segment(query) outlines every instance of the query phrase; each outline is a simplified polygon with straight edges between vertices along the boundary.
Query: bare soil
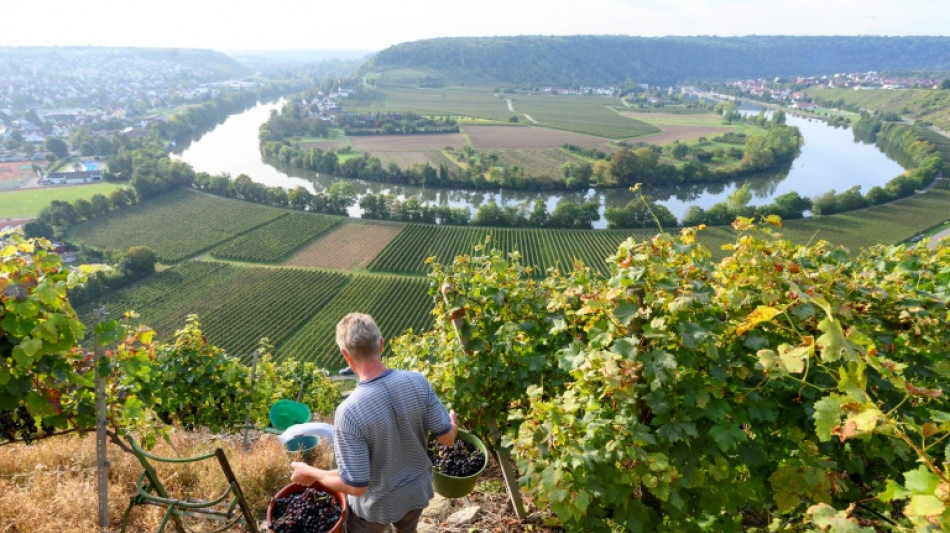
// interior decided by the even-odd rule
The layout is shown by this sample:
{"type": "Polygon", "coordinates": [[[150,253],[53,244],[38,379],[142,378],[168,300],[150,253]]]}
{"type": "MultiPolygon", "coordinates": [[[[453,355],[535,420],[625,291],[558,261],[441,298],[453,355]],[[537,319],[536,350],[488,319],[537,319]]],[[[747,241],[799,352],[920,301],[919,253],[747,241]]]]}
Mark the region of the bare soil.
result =
{"type": "Polygon", "coordinates": [[[344,223],[294,254],[285,264],[293,266],[331,268],[348,270],[355,269],[364,269],[376,256],[405,226],[397,223],[363,221],[359,223],[344,223]]]}
{"type": "Polygon", "coordinates": [[[607,145],[606,140],[600,137],[552,129],[529,126],[525,127],[507,126],[465,126],[464,130],[476,149],[534,149],[557,148],[567,143],[585,147],[603,147],[607,145]]]}
{"type": "Polygon", "coordinates": [[[447,134],[400,135],[366,136],[349,136],[354,150],[374,152],[395,151],[423,151],[440,150],[449,145],[455,149],[463,147],[466,143],[464,136],[460,133],[447,134]]]}

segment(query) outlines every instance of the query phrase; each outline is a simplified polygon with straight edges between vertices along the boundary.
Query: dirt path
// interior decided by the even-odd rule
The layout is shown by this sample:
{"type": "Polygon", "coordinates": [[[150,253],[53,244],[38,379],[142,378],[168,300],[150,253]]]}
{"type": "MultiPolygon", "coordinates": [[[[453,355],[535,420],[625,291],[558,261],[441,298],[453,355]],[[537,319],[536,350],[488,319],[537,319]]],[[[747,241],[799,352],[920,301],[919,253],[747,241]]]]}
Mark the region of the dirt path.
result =
{"type": "Polygon", "coordinates": [[[535,124],[539,123],[528,114],[523,114],[523,115],[526,119],[535,124]]]}
{"type": "Polygon", "coordinates": [[[513,104],[511,100],[507,98],[505,98],[509,112],[514,112],[513,104]]]}
{"type": "Polygon", "coordinates": [[[928,247],[930,250],[934,250],[937,246],[940,240],[945,238],[950,237],[950,228],[944,230],[933,235],[929,238],[928,247]]]}

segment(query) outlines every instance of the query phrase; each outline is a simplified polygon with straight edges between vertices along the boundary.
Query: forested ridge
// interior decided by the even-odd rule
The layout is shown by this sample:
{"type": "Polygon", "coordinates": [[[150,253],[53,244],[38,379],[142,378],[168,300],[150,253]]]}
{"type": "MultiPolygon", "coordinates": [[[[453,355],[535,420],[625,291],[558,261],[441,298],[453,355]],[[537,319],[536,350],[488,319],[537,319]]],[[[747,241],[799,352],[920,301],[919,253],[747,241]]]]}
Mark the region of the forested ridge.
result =
{"type": "Polygon", "coordinates": [[[875,36],[745,36],[741,37],[685,36],[655,38],[624,36],[515,36],[511,37],[437,38],[404,43],[382,50],[362,67],[361,74],[365,75],[399,68],[430,69],[446,79],[426,78],[426,82],[480,79],[517,84],[589,85],[598,84],[617,84],[626,81],[655,84],[670,84],[687,81],[825,74],[840,72],[899,70],[950,70],[950,38],[922,36],[893,37],[875,36]]]}

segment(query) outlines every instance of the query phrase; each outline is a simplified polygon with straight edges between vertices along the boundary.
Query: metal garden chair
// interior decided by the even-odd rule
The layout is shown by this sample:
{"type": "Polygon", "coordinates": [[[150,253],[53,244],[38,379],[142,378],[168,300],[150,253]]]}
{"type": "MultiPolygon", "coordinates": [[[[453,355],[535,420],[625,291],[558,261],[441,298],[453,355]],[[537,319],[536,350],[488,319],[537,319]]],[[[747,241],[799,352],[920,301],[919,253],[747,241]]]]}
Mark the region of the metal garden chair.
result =
{"type": "Polygon", "coordinates": [[[128,439],[134,454],[144,469],[136,483],[136,494],[132,496],[122,519],[121,532],[125,533],[131,509],[137,505],[154,505],[166,508],[157,533],[162,533],[170,520],[174,523],[178,531],[183,533],[194,531],[184,525],[183,516],[224,522],[223,526],[207,533],[223,532],[239,524],[243,525],[252,533],[258,533],[259,529],[226,457],[223,450],[219,448],[212,453],[189,458],[169,458],[156,456],[145,452],[134,440],[128,439]],[[169,496],[149,460],[164,463],[188,463],[207,460],[213,457],[217,459],[229,484],[226,490],[216,498],[207,501],[191,499],[181,500],[169,496]]]}

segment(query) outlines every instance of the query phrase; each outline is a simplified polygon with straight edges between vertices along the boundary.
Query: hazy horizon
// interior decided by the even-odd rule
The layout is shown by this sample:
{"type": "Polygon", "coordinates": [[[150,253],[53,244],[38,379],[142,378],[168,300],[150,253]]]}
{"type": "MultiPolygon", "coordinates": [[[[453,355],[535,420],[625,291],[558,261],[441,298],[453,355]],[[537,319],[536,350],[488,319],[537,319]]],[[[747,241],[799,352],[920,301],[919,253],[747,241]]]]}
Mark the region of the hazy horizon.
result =
{"type": "Polygon", "coordinates": [[[672,35],[708,35],[727,36],[750,35],[950,35],[950,2],[939,0],[801,0],[791,4],[745,0],[589,0],[582,5],[566,0],[523,0],[518,2],[483,0],[467,11],[437,0],[409,0],[399,3],[356,0],[346,3],[315,4],[301,0],[274,0],[266,4],[238,0],[227,5],[169,0],[146,10],[136,3],[114,0],[91,0],[84,2],[49,0],[43,4],[42,16],[28,3],[9,4],[0,9],[8,23],[0,35],[0,46],[99,46],[155,48],[196,48],[241,53],[296,51],[301,52],[368,53],[404,42],[439,37],[523,35],[627,35],[653,37],[672,35]]]}

